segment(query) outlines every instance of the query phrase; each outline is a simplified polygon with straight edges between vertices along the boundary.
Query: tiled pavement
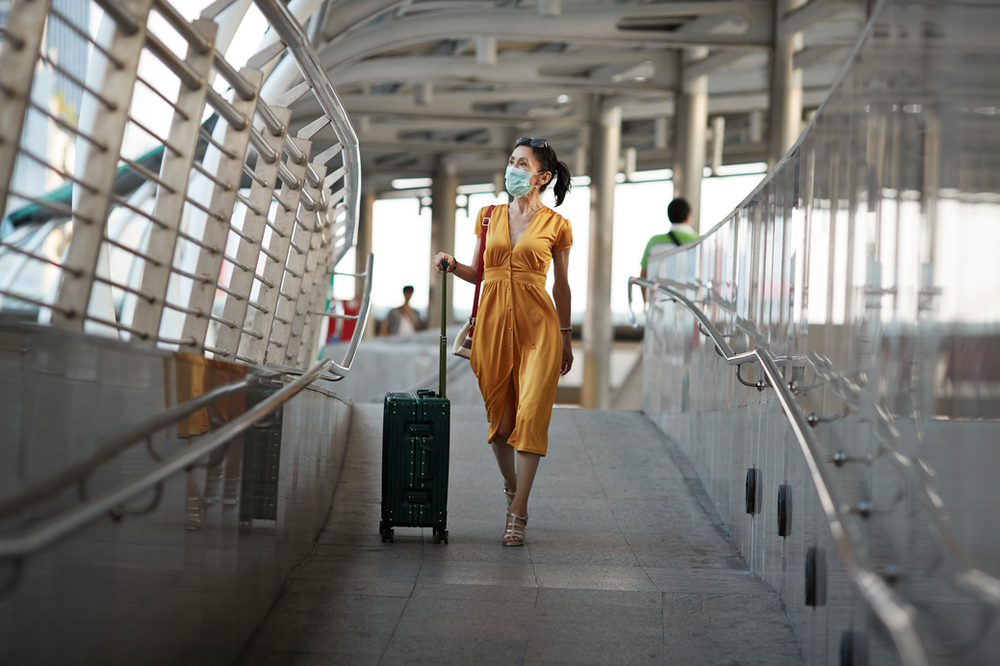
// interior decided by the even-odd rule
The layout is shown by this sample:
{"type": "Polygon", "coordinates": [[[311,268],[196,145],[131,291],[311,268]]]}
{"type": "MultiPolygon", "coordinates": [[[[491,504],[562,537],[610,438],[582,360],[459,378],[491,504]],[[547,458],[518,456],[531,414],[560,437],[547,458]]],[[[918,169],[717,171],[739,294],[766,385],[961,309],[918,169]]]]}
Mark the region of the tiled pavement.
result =
{"type": "Polygon", "coordinates": [[[734,547],[725,538],[701,488],[671,461],[677,450],[641,413],[557,409],[553,415],[548,456],[542,461],[531,498],[525,548],[503,548],[504,498],[491,451],[485,444],[485,417],[481,408],[456,408],[453,414],[448,546],[431,543],[431,529],[396,528],[395,543],[382,543],[378,534],[381,431],[381,404],[355,406],[345,465],[331,516],[312,558],[293,574],[286,589],[238,661],[242,665],[374,664],[799,664],[802,660],[777,593],[749,573],[734,547]]]}

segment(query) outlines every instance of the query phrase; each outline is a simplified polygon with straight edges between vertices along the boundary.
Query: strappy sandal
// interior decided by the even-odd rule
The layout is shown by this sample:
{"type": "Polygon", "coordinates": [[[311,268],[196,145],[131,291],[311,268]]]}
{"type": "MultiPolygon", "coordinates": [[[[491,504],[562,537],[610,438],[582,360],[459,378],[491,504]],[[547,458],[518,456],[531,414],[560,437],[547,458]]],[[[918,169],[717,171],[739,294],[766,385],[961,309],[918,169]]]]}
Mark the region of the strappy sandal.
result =
{"type": "Polygon", "coordinates": [[[507,508],[509,509],[515,497],[515,493],[508,491],[507,487],[503,485],[503,491],[506,496],[506,500],[507,508]]]}
{"type": "Polygon", "coordinates": [[[524,532],[528,519],[528,515],[519,516],[509,511],[506,513],[507,519],[506,531],[502,540],[502,545],[506,547],[512,547],[523,546],[525,542],[524,536],[524,532]],[[522,521],[521,526],[517,522],[518,520],[522,521]]]}

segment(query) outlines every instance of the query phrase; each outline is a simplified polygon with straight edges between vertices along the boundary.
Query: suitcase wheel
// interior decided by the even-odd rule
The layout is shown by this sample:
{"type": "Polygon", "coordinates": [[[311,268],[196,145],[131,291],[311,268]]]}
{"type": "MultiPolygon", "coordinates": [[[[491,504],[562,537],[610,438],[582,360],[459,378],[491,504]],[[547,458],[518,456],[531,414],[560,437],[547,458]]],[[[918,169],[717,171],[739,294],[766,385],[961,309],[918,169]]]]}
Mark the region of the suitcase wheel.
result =
{"type": "Polygon", "coordinates": [[[443,541],[446,545],[448,542],[448,531],[439,529],[436,526],[433,530],[432,542],[437,545],[443,541]]]}
{"type": "Polygon", "coordinates": [[[380,521],[379,526],[379,533],[382,541],[384,544],[387,540],[391,543],[395,542],[394,541],[394,529],[390,528],[386,529],[384,523],[384,521],[380,521]]]}

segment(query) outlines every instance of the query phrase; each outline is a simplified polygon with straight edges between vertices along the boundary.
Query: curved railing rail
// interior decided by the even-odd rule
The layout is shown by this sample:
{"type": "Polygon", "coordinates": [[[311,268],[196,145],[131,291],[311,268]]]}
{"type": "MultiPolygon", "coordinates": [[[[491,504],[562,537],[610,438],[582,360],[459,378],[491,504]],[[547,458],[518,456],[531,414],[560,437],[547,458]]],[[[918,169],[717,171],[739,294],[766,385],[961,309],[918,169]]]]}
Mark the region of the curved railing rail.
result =
{"type": "Polygon", "coordinates": [[[149,507],[143,508],[143,513],[153,510],[161,499],[163,482],[219,448],[285,403],[319,378],[334,364],[333,359],[324,359],[289,384],[217,430],[140,476],[30,529],[24,534],[12,538],[0,539],[0,560],[15,560],[15,569],[20,567],[18,560],[53,544],[106,514],[119,518],[125,514],[125,502],[152,489],[155,495],[149,507]]]}
{"type": "Polygon", "coordinates": [[[631,276],[628,281],[628,313],[632,327],[639,327],[632,306],[633,285],[660,291],[687,309],[698,321],[703,331],[715,344],[717,353],[730,365],[736,366],[737,370],[744,364],[754,363],[759,364],[767,383],[758,383],[755,388],[762,389],[768,387],[773,389],[806,463],[822,509],[848,575],[867,603],[889,631],[902,661],[905,666],[925,666],[928,662],[923,646],[914,626],[914,608],[904,601],[874,572],[861,564],[858,554],[859,549],[850,535],[844,512],[847,507],[838,499],[835,486],[822,463],[825,457],[811,432],[806,416],[797,406],[792,392],[775,361],[767,351],[758,349],[735,353],[708,316],[678,288],[655,281],[631,276]]]}
{"type": "Polygon", "coordinates": [[[102,446],[87,459],[62,470],[56,475],[0,502],[0,519],[16,514],[39,502],[57,495],[67,488],[79,483],[91,475],[103,464],[138,442],[149,441],[153,434],[178,422],[196,412],[213,404],[217,401],[244,392],[252,383],[253,379],[244,379],[220,386],[176,406],[123,432],[102,446]]]}

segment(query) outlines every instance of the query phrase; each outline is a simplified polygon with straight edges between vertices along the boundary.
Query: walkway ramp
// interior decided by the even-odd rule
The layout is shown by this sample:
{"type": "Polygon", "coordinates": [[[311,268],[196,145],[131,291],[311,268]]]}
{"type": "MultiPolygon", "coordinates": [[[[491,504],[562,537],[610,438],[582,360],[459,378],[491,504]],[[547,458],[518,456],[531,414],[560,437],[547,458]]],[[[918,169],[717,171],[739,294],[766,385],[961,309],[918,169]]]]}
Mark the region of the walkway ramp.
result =
{"type": "Polygon", "coordinates": [[[313,556],[296,573],[239,660],[240,665],[345,663],[356,664],[800,664],[802,659],[778,594],[752,574],[726,535],[694,472],[674,444],[640,413],[556,409],[550,430],[550,453],[541,465],[532,496],[526,548],[501,548],[505,502],[492,453],[485,443],[485,415],[480,407],[456,407],[452,419],[452,467],[448,545],[431,543],[431,530],[396,528],[395,543],[382,543],[378,535],[382,405],[355,405],[345,463],[332,514],[313,556]]]}

